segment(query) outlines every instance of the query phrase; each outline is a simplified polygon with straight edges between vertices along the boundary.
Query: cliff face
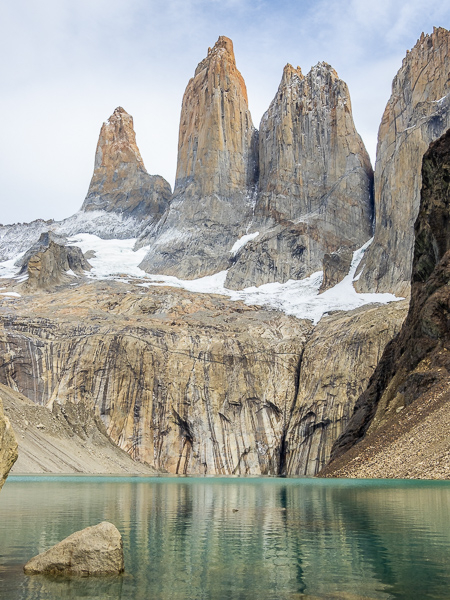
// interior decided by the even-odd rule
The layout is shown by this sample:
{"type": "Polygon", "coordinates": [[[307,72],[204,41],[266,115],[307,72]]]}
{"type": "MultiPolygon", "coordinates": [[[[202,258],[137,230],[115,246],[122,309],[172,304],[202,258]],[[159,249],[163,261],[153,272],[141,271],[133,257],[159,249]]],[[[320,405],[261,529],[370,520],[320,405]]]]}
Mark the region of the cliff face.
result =
{"type": "Polygon", "coordinates": [[[11,473],[110,473],[151,474],[156,471],[147,465],[133,461],[129,455],[115,445],[108,436],[104,426],[91,408],[81,403],[76,404],[55,402],[51,410],[43,406],[37,405],[13,389],[0,384],[0,400],[17,435],[18,445],[18,456],[11,473]]]}
{"type": "MultiPolygon", "coordinates": [[[[317,472],[329,456],[331,445],[345,424],[388,339],[396,332],[404,314],[399,305],[368,307],[327,317],[314,329],[313,323],[212,295],[196,294],[168,288],[151,288],[148,292],[135,283],[90,282],[43,294],[26,295],[0,307],[0,382],[19,392],[39,406],[47,406],[54,413],[83,406],[102,420],[111,439],[134,458],[173,473],[260,474],[311,474],[317,472]]],[[[49,455],[38,450],[44,464],[52,464],[49,455]]]]}
{"type": "Polygon", "coordinates": [[[3,486],[8,475],[18,456],[17,447],[17,442],[10,422],[8,418],[4,413],[2,400],[0,396],[0,491],[3,486]]]}
{"type": "Polygon", "coordinates": [[[140,219],[150,219],[157,222],[167,207],[171,194],[170,185],[160,176],[149,175],[146,170],[137,146],[132,117],[122,107],[118,107],[101,129],[96,151],[94,172],[87,195],[82,207],[82,211],[94,211],[99,210],[118,213],[140,219]]]}
{"type": "Polygon", "coordinates": [[[450,34],[446,29],[438,28],[430,35],[422,35],[412,50],[408,52],[393,82],[391,97],[386,107],[379,130],[375,179],[375,206],[376,224],[374,241],[361,266],[362,274],[356,286],[359,291],[387,291],[404,295],[408,293],[410,284],[414,239],[414,225],[419,209],[420,199],[422,158],[430,143],[440,137],[450,126],[450,34]]]}
{"type": "Polygon", "coordinates": [[[177,173],[174,195],[167,213],[158,228],[152,230],[140,241],[141,245],[151,242],[151,250],[141,266],[150,272],[174,275],[185,278],[193,278],[217,272],[228,266],[229,250],[240,235],[244,233],[252,211],[252,197],[257,175],[257,132],[253,126],[248,106],[245,82],[236,67],[232,41],[225,37],[220,37],[205,59],[198,65],[194,76],[189,82],[183,98],[179,135],[177,173]]]}
{"type": "Polygon", "coordinates": [[[319,63],[304,77],[299,69],[287,64],[276,96],[261,121],[259,140],[259,190],[251,230],[260,232],[259,236],[241,250],[228,274],[227,286],[234,289],[276,281],[301,278],[321,269],[323,256],[344,247],[358,248],[370,238],[372,230],[372,193],[373,173],[368,155],[353,122],[349,92],[347,86],[327,63],[319,63]]]}
{"type": "Polygon", "coordinates": [[[422,176],[423,180],[420,210],[415,226],[415,246],[411,285],[411,300],[408,315],[398,336],[388,345],[367,389],[357,401],[354,414],[346,430],[334,445],[332,455],[334,460],[324,474],[338,475],[343,473],[364,476],[364,460],[370,457],[375,466],[376,476],[438,476],[450,477],[450,446],[448,438],[448,417],[450,374],[450,330],[448,318],[450,295],[448,284],[450,274],[450,131],[432,145],[423,160],[422,176]]]}
{"type": "Polygon", "coordinates": [[[182,291],[154,289],[148,295],[139,288],[112,282],[84,285],[55,293],[18,299],[12,314],[2,317],[0,378],[3,383],[19,391],[37,404],[84,403],[101,417],[112,439],[132,457],[173,473],[275,474],[279,471],[281,443],[296,394],[297,376],[301,353],[312,324],[279,313],[249,307],[213,296],[195,295],[182,291]]]}
{"type": "Polygon", "coordinates": [[[399,330],[407,312],[407,302],[396,302],[386,306],[368,306],[349,312],[340,312],[323,318],[315,328],[307,344],[303,354],[299,379],[299,389],[290,419],[285,442],[285,471],[290,475],[315,475],[329,460],[332,446],[351,418],[356,400],[365,389],[386,345],[399,330]]]}

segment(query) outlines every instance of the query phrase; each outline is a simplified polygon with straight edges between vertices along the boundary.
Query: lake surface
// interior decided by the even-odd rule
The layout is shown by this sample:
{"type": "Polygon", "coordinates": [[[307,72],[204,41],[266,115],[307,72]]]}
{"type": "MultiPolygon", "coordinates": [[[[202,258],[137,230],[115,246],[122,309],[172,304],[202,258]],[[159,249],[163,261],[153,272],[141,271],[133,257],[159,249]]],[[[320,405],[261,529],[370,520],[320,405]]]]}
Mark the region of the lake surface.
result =
{"type": "Polygon", "coordinates": [[[161,477],[153,478],[45,476],[8,478],[0,496],[0,600],[106,599],[123,600],[218,600],[381,599],[450,599],[450,482],[370,481],[258,478],[189,478],[161,477]],[[22,566],[29,558],[45,550],[73,532],[103,520],[112,521],[121,532],[124,540],[126,575],[114,578],[56,579],[23,575],[22,566]]]}

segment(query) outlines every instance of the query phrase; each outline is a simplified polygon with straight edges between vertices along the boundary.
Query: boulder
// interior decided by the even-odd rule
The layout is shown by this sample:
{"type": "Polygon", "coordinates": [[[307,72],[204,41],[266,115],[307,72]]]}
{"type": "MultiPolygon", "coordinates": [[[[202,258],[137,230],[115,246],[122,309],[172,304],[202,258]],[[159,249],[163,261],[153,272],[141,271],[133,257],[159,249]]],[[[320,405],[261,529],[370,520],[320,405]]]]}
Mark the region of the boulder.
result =
{"type": "Polygon", "coordinates": [[[30,575],[37,574],[79,576],[112,575],[119,574],[124,571],[123,544],[121,534],[114,525],[108,522],[103,522],[95,526],[88,527],[69,536],[48,550],[31,559],[24,567],[25,574],[30,575]]]}
{"type": "Polygon", "coordinates": [[[9,472],[17,459],[18,455],[17,446],[17,442],[10,422],[7,416],[4,414],[2,401],[0,397],[0,489],[1,489],[7,477],[9,472]]]}

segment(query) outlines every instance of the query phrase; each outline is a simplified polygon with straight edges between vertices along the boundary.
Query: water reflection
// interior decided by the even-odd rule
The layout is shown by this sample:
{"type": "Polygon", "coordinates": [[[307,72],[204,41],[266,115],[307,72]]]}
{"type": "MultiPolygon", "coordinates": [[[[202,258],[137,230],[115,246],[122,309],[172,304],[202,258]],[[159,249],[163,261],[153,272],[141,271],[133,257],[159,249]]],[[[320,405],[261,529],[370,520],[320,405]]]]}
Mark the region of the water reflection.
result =
{"type": "Polygon", "coordinates": [[[449,527],[450,485],[425,483],[407,484],[265,479],[193,479],[113,480],[89,478],[59,478],[50,480],[22,481],[9,479],[0,497],[0,598],[11,600],[52,600],[57,598],[172,599],[277,599],[380,599],[448,598],[450,576],[447,555],[450,539],[449,527]],[[112,579],[55,580],[24,576],[18,566],[74,531],[107,519],[120,529],[124,538],[126,576],[112,579]]]}

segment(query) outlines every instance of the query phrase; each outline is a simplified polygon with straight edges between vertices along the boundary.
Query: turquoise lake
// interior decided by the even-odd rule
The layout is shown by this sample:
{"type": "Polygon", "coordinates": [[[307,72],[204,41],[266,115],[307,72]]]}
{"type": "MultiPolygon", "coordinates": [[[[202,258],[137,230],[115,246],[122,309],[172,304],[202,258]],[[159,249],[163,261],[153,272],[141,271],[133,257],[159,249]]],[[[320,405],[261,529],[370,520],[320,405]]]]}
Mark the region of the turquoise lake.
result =
{"type": "Polygon", "coordinates": [[[0,599],[5,600],[101,599],[128,600],[190,600],[381,599],[450,599],[450,482],[324,480],[265,478],[222,478],[42,476],[16,477],[9,477],[0,495],[0,599]],[[27,560],[75,531],[105,520],[113,522],[123,535],[126,572],[124,576],[111,578],[57,579],[24,575],[21,568],[27,560]]]}

